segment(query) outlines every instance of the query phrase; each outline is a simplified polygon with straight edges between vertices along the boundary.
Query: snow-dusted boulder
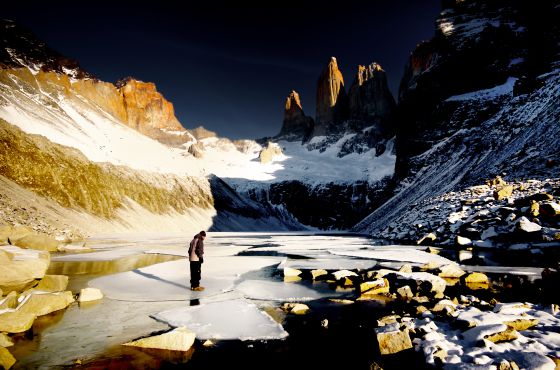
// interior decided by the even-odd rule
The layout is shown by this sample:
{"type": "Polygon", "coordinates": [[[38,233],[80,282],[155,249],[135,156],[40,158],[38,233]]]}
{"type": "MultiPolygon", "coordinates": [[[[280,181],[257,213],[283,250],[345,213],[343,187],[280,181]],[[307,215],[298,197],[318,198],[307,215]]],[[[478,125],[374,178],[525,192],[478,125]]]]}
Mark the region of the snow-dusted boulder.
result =
{"type": "Polygon", "coordinates": [[[408,330],[400,331],[398,328],[398,324],[394,325],[387,325],[380,328],[376,329],[378,345],[379,345],[379,350],[382,355],[392,354],[397,353],[404,350],[412,348],[412,342],[411,342],[408,330]]]}
{"type": "Polygon", "coordinates": [[[50,256],[48,252],[31,250],[26,250],[13,246],[4,246],[0,248],[0,288],[4,291],[22,291],[34,284],[35,280],[43,278],[50,263],[50,256]]]}
{"type": "Polygon", "coordinates": [[[103,298],[103,294],[99,289],[95,288],[85,288],[81,290],[78,300],[80,303],[94,301],[99,300],[103,298]]]}

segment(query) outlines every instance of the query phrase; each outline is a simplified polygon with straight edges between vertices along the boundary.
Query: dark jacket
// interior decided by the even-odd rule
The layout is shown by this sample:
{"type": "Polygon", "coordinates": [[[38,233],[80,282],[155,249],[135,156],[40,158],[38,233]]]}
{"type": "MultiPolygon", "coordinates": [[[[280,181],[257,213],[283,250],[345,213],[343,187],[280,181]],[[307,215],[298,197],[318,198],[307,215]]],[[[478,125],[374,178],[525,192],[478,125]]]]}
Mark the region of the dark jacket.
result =
{"type": "Polygon", "coordinates": [[[188,252],[189,261],[200,261],[203,259],[204,251],[204,242],[202,238],[201,239],[200,234],[196,234],[190,244],[190,246],[188,252]]]}

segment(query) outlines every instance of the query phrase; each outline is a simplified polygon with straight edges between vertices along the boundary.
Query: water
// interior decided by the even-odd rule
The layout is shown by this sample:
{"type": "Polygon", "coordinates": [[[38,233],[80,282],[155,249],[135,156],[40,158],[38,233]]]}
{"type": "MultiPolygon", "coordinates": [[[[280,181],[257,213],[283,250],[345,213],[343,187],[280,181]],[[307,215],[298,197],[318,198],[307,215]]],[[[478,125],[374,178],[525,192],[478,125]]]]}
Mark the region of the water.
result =
{"type": "MultiPolygon", "coordinates": [[[[324,260],[329,264],[356,262],[356,267],[368,265],[372,260],[344,257],[372,248],[372,240],[360,236],[297,234],[231,233],[212,233],[207,240],[202,284],[209,287],[204,293],[193,292],[188,289],[188,263],[183,259],[190,236],[178,235],[159,235],[107,236],[88,241],[95,253],[56,256],[49,269],[50,274],[66,274],[70,276],[69,288],[75,293],[89,284],[103,283],[103,289],[108,296],[101,301],[85,305],[74,304],[67,309],[37,319],[30,333],[16,337],[16,346],[10,350],[18,360],[14,368],[59,368],[78,367],[90,369],[109,368],[165,368],[186,367],[192,369],[239,367],[249,369],[300,368],[307,367],[367,369],[374,362],[382,362],[385,369],[420,368],[424,362],[422,356],[414,352],[379,358],[374,330],[378,318],[391,312],[384,300],[345,305],[329,301],[331,297],[343,298],[352,293],[336,291],[329,283],[282,283],[282,270],[277,267],[289,255],[292,266],[315,266],[314,260],[324,260]],[[170,326],[151,317],[160,312],[200,305],[203,312],[205,304],[218,304],[223,301],[222,325],[229,319],[227,303],[243,297],[269,314],[290,334],[287,338],[272,340],[219,340],[211,347],[203,346],[202,340],[197,342],[188,353],[156,352],[123,347],[122,343],[168,330],[170,326]],[[287,315],[278,308],[283,302],[301,300],[310,293],[306,289],[316,292],[307,303],[312,310],[306,316],[287,315]],[[325,329],[321,322],[327,318],[329,324],[325,329]],[[275,288],[279,283],[283,289],[275,288]]],[[[397,260],[381,262],[397,265],[404,263],[397,260]]],[[[201,325],[212,318],[196,318],[201,325]]],[[[249,328],[252,318],[244,317],[249,328]]],[[[408,248],[402,247],[404,257],[408,248]]],[[[528,274],[537,273],[529,268],[528,274]]]]}

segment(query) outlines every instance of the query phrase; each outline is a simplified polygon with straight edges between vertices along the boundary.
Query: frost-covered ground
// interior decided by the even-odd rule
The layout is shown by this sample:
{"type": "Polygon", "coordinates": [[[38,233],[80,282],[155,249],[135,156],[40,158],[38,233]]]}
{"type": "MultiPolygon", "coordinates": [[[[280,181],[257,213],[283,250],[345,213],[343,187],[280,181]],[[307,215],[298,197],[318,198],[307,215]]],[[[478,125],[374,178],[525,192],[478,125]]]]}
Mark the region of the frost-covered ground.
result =
{"type": "MultiPolygon", "coordinates": [[[[459,362],[483,365],[492,370],[501,359],[516,360],[518,365],[529,363],[529,358],[535,358],[534,364],[522,365],[528,369],[547,369],[551,362],[547,356],[558,356],[558,334],[560,323],[557,311],[533,303],[524,305],[523,312],[513,312],[514,318],[535,318],[540,322],[532,329],[518,328],[520,334],[517,339],[480,347],[476,337],[453,323],[470,315],[474,317],[480,335],[503,328],[507,308],[476,298],[478,291],[473,291],[471,296],[455,296],[456,284],[446,296],[422,298],[426,284],[440,284],[445,281],[437,275],[438,268],[469,269],[440,255],[424,252],[425,247],[393,245],[377,246],[369,238],[343,234],[323,235],[310,233],[295,234],[241,233],[209,233],[202,273],[202,284],[207,290],[196,292],[189,290],[189,267],[185,258],[106,276],[70,276],[71,288],[77,289],[87,285],[101,289],[105,295],[104,301],[92,306],[72,306],[57,322],[40,333],[32,352],[13,351],[23,367],[67,365],[78,358],[85,361],[121,344],[169,327],[185,326],[195,332],[199,340],[256,342],[263,341],[284,341],[292,335],[302,335],[285,327],[285,314],[277,315],[283,303],[339,302],[352,303],[356,299],[357,279],[377,281],[376,274],[383,274],[390,283],[390,292],[381,297],[364,294],[354,304],[365,317],[357,316],[352,319],[359,325],[380,315],[366,303],[371,299],[395,300],[397,288],[418,278],[418,287],[411,285],[418,299],[428,309],[417,315],[403,317],[393,330],[409,330],[419,354],[423,353],[428,364],[434,362],[434,353],[442,348],[446,350],[445,367],[453,368],[459,362]],[[287,279],[299,270],[306,274],[326,268],[325,280],[287,279]],[[436,305],[444,306],[457,297],[461,301],[450,304],[453,309],[438,310],[436,305]],[[414,272],[395,272],[404,264],[409,264],[414,272]],[[481,330],[485,325],[490,325],[489,330],[481,330]],[[523,354],[523,347],[531,354],[523,354]],[[341,277],[337,284],[335,275],[341,277]]],[[[183,234],[165,235],[158,234],[132,235],[104,235],[90,240],[86,244],[95,251],[88,253],[59,255],[52,258],[57,263],[82,263],[117,260],[140,254],[152,254],[184,256],[191,237],[183,234]]],[[[508,267],[494,268],[486,266],[488,272],[502,276],[504,270],[515,274],[516,270],[508,267]]],[[[519,268],[517,273],[523,275],[528,272],[519,268]]],[[[420,304],[413,300],[408,305],[420,304]]]]}

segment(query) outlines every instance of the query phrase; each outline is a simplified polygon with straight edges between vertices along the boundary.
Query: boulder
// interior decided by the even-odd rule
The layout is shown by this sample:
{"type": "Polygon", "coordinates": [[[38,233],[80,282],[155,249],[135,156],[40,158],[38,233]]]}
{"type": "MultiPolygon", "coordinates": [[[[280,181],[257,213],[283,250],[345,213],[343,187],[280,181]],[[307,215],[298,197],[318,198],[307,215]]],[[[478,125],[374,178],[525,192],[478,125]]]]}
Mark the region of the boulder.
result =
{"type": "Polygon", "coordinates": [[[380,294],[389,293],[389,283],[386,279],[382,278],[384,279],[379,279],[372,281],[367,281],[360,284],[360,292],[362,293],[373,294],[380,294]]]}
{"type": "Polygon", "coordinates": [[[552,202],[548,202],[541,204],[539,207],[539,212],[543,214],[544,215],[551,217],[555,217],[560,215],[560,205],[556,203],[552,202]]]}
{"type": "Polygon", "coordinates": [[[500,186],[507,185],[507,182],[504,181],[501,176],[496,176],[495,178],[491,180],[487,180],[486,183],[487,186],[500,186]]]}
{"type": "Polygon", "coordinates": [[[12,291],[20,292],[35,284],[35,279],[42,279],[50,263],[50,256],[49,252],[29,251],[23,250],[17,247],[8,246],[6,247],[0,247],[0,288],[4,291],[12,291]]]}
{"type": "Polygon", "coordinates": [[[354,277],[358,275],[354,272],[347,270],[340,270],[333,273],[333,274],[336,280],[339,280],[343,278],[350,277],[354,277]]]}
{"type": "Polygon", "coordinates": [[[7,334],[0,332],[0,347],[10,347],[14,345],[13,341],[12,340],[7,334]]]}
{"type": "Polygon", "coordinates": [[[412,266],[409,264],[405,264],[401,266],[398,271],[400,272],[407,273],[412,273],[412,266]]]}
{"type": "Polygon", "coordinates": [[[0,245],[4,244],[8,244],[8,241],[11,234],[13,230],[13,227],[8,225],[2,225],[4,226],[0,226],[0,245]]]}
{"type": "Polygon", "coordinates": [[[381,327],[391,324],[398,323],[398,319],[400,319],[400,316],[398,315],[387,315],[389,316],[385,316],[377,320],[377,324],[380,328],[381,327]]]}
{"type": "Polygon", "coordinates": [[[519,336],[518,332],[514,329],[510,328],[506,328],[508,329],[501,331],[485,336],[484,339],[494,343],[498,343],[502,342],[511,341],[517,339],[519,336]]]}
{"type": "Polygon", "coordinates": [[[397,289],[397,293],[401,299],[409,301],[407,300],[409,300],[413,298],[413,294],[411,289],[410,286],[406,285],[402,287],[397,289]]]}
{"type": "Polygon", "coordinates": [[[417,241],[417,245],[420,245],[431,244],[435,241],[437,237],[436,236],[434,233],[429,233],[427,234],[426,234],[421,238],[417,241]]]}
{"type": "Polygon", "coordinates": [[[512,196],[513,192],[514,189],[512,185],[505,185],[501,186],[497,186],[495,191],[493,195],[496,200],[502,200],[512,196]]]}
{"type": "Polygon", "coordinates": [[[481,238],[484,240],[492,238],[498,235],[494,227],[489,227],[489,228],[483,231],[481,235],[481,238]]]}
{"type": "Polygon", "coordinates": [[[8,370],[15,364],[16,360],[12,355],[6,348],[0,347],[0,366],[2,367],[6,370],[8,370]]]}
{"type": "Polygon", "coordinates": [[[284,276],[287,277],[296,277],[298,276],[303,272],[300,270],[288,267],[284,267],[283,272],[284,276]]]}
{"type": "Polygon", "coordinates": [[[325,276],[329,273],[326,270],[322,269],[311,270],[312,279],[315,280],[319,278],[320,277],[325,276]]]}
{"type": "Polygon", "coordinates": [[[74,300],[72,292],[68,291],[63,292],[51,293],[33,292],[26,297],[17,309],[18,312],[26,314],[32,314],[38,316],[42,316],[68,307],[74,300]]]}
{"type": "Polygon", "coordinates": [[[200,159],[204,157],[204,146],[202,142],[197,142],[189,146],[188,151],[193,157],[200,159]]]}
{"type": "Polygon", "coordinates": [[[11,291],[7,296],[0,301],[0,310],[7,309],[13,309],[17,307],[18,305],[17,294],[15,291],[11,291]]]}
{"type": "Polygon", "coordinates": [[[491,190],[489,185],[476,185],[478,186],[473,186],[466,189],[469,190],[475,195],[483,195],[490,192],[490,190],[491,190]]]}
{"type": "Polygon", "coordinates": [[[8,226],[4,226],[0,231],[0,242],[8,243],[13,244],[9,241],[14,241],[25,236],[29,234],[33,234],[34,232],[32,229],[26,226],[20,226],[14,227],[8,226]]]}
{"type": "Polygon", "coordinates": [[[11,333],[21,333],[29,330],[32,326],[36,318],[36,314],[25,313],[13,310],[9,310],[0,314],[0,332],[11,333]]]}
{"type": "Polygon", "coordinates": [[[520,198],[514,200],[514,204],[515,206],[520,208],[529,206],[534,202],[550,201],[554,199],[553,196],[546,193],[538,193],[526,197],[520,198]]]}
{"type": "Polygon", "coordinates": [[[405,350],[412,348],[412,343],[409,335],[408,328],[402,331],[398,330],[386,331],[380,329],[387,328],[395,329],[390,326],[386,326],[376,330],[377,332],[377,339],[381,355],[393,354],[405,350]]]}
{"type": "Polygon", "coordinates": [[[498,370],[519,370],[519,368],[517,364],[513,361],[508,361],[504,359],[505,360],[502,360],[498,366],[498,370]]]}
{"type": "Polygon", "coordinates": [[[147,348],[163,350],[182,351],[187,351],[191,349],[196,337],[195,333],[184,327],[179,327],[167,333],[145,338],[123,344],[125,346],[129,346],[143,348],[147,348]]]}
{"type": "Polygon", "coordinates": [[[457,235],[456,238],[456,244],[460,246],[467,246],[472,244],[472,243],[471,239],[457,235]]]}
{"type": "Polygon", "coordinates": [[[514,340],[518,338],[518,333],[516,330],[509,328],[503,324],[488,324],[474,327],[468,330],[463,333],[463,337],[468,341],[474,344],[478,344],[483,342],[483,340],[487,340],[493,343],[496,343],[514,340]]]}
{"type": "Polygon", "coordinates": [[[465,274],[467,273],[461,269],[458,265],[454,264],[449,264],[444,266],[440,267],[440,271],[439,276],[443,278],[459,278],[465,274]]]}
{"type": "Polygon", "coordinates": [[[43,278],[35,288],[37,290],[47,291],[54,292],[60,292],[66,290],[68,283],[68,276],[62,275],[45,275],[43,278]]]}
{"type": "Polygon", "coordinates": [[[20,238],[13,240],[10,237],[11,244],[15,245],[21,248],[30,249],[41,250],[45,251],[54,252],[58,250],[59,242],[53,238],[46,235],[40,234],[28,234],[20,238]]]}
{"type": "Polygon", "coordinates": [[[439,250],[433,247],[430,247],[426,248],[425,252],[433,254],[439,254],[440,252],[439,250]]]}
{"type": "Polygon", "coordinates": [[[285,303],[282,305],[282,309],[287,312],[292,314],[301,315],[305,314],[309,311],[309,307],[307,305],[300,303],[285,303]]]}
{"type": "Polygon", "coordinates": [[[474,273],[471,273],[465,277],[465,283],[479,283],[488,284],[489,282],[488,278],[485,274],[477,272],[472,272],[474,273]]]}
{"type": "Polygon", "coordinates": [[[259,159],[261,163],[262,164],[266,164],[272,161],[275,157],[280,156],[283,154],[282,150],[279,145],[271,142],[269,142],[266,148],[264,148],[260,151],[259,155],[259,159]]]}
{"type": "Polygon", "coordinates": [[[454,312],[457,305],[455,303],[450,300],[446,299],[442,299],[433,307],[431,311],[434,312],[440,312],[445,311],[446,313],[450,313],[454,312]]]}
{"type": "Polygon", "coordinates": [[[539,211],[540,207],[538,203],[534,201],[533,200],[531,204],[529,207],[528,213],[533,217],[535,217],[539,216],[539,211]]]}
{"type": "Polygon", "coordinates": [[[526,233],[534,233],[539,232],[543,229],[542,228],[541,226],[535,223],[530,221],[525,217],[521,217],[517,223],[515,228],[519,231],[526,233]]]}
{"type": "Polygon", "coordinates": [[[536,319],[524,318],[520,318],[515,320],[509,321],[504,321],[503,324],[504,324],[510,328],[520,331],[526,330],[537,325],[540,322],[536,319]]]}
{"type": "Polygon", "coordinates": [[[83,290],[82,288],[78,299],[79,303],[94,301],[99,300],[103,298],[103,294],[99,289],[95,288],[84,288],[83,290]]]}

